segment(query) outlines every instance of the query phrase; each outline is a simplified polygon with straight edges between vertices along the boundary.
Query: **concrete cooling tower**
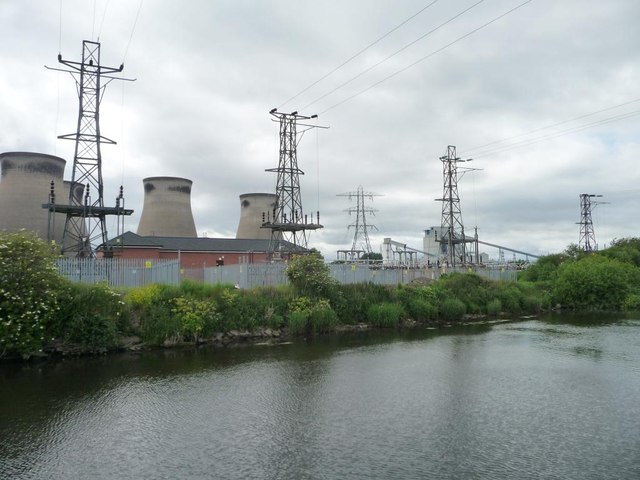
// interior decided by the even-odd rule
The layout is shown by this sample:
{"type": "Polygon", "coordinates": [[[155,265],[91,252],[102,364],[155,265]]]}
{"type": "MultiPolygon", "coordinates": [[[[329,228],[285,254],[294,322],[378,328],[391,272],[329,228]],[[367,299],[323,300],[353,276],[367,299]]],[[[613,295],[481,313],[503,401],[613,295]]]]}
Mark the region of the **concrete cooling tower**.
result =
{"type": "Polygon", "coordinates": [[[137,234],[143,236],[198,237],[191,208],[191,191],[192,181],[187,179],[175,177],[150,177],[143,180],[145,194],[144,196],[143,209],[138,227],[137,234]]]}
{"type": "MultiPolygon", "coordinates": [[[[69,186],[63,187],[63,177],[66,161],[58,157],[45,154],[26,152],[7,152],[0,154],[0,230],[13,231],[24,229],[35,232],[40,238],[46,240],[48,236],[48,223],[49,213],[41,204],[48,203],[51,184],[53,180],[56,196],[55,203],[68,204],[69,186]]],[[[60,245],[64,228],[65,214],[55,214],[53,239],[60,245]]]]}
{"type": "Polygon", "coordinates": [[[240,195],[240,203],[241,209],[240,214],[240,218],[236,235],[236,239],[270,239],[271,233],[270,229],[259,228],[263,222],[263,214],[272,216],[275,205],[276,195],[268,193],[248,193],[240,195]]]}

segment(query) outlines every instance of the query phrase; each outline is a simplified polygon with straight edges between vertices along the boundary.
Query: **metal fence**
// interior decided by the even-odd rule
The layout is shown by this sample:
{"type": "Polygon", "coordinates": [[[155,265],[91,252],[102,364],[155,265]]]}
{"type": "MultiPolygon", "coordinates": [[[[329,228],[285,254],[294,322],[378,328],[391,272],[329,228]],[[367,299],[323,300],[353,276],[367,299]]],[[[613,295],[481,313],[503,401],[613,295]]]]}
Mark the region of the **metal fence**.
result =
{"type": "MultiPolygon", "coordinates": [[[[329,268],[332,277],[342,284],[365,283],[372,283],[384,285],[406,284],[419,279],[438,279],[443,273],[460,272],[474,272],[485,278],[503,281],[516,281],[517,271],[508,269],[489,269],[485,268],[473,269],[401,268],[384,268],[376,266],[352,264],[330,264],[329,268]]],[[[273,264],[244,264],[204,268],[200,276],[204,282],[210,284],[227,283],[236,285],[240,288],[250,288],[262,286],[284,285],[289,283],[286,274],[286,264],[280,263],[273,264]]],[[[195,272],[190,274],[190,278],[196,278],[195,272]]]]}
{"type": "Polygon", "coordinates": [[[178,260],[154,260],[113,258],[109,259],[103,258],[59,258],[57,262],[58,272],[68,279],[74,282],[90,284],[105,282],[114,287],[134,287],[154,283],[176,285],[180,284],[180,268],[178,260]]]}
{"type": "MultiPolygon", "coordinates": [[[[94,259],[62,258],[57,261],[59,272],[71,281],[91,284],[105,281],[113,287],[133,287],[154,283],[178,285],[182,279],[201,281],[207,284],[232,284],[242,288],[282,285],[288,284],[285,263],[262,264],[243,263],[232,265],[191,269],[180,269],[179,260],[151,260],[114,258],[110,259],[94,259]]],[[[438,279],[443,273],[460,272],[474,272],[483,277],[494,280],[516,281],[517,271],[504,268],[499,269],[481,268],[470,269],[416,268],[386,268],[378,266],[358,264],[330,264],[329,268],[332,277],[342,284],[371,283],[386,285],[406,284],[419,279],[438,279]]]]}

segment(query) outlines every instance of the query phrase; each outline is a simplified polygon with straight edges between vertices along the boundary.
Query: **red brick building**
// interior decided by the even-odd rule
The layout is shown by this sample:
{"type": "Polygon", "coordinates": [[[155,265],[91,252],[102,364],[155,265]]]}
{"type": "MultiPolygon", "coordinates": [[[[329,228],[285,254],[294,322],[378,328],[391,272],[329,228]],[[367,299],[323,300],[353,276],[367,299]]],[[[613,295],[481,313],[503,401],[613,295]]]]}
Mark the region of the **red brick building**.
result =
{"type": "MultiPolygon", "coordinates": [[[[165,259],[180,259],[180,268],[189,269],[211,267],[222,264],[227,265],[242,263],[266,263],[270,243],[269,239],[245,239],[225,238],[141,236],[129,231],[109,241],[108,245],[113,248],[113,258],[165,259]]],[[[301,252],[307,251],[298,247],[301,252]]]]}

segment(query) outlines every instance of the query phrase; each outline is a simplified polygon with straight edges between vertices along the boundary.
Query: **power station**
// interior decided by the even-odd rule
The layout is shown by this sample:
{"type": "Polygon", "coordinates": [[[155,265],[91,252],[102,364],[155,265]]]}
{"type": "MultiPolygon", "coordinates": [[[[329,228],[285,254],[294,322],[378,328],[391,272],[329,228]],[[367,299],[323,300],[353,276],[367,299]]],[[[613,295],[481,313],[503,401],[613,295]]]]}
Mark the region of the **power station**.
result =
{"type": "Polygon", "coordinates": [[[239,195],[240,203],[240,217],[236,235],[236,239],[271,239],[271,233],[269,229],[262,228],[264,212],[271,212],[275,209],[276,203],[276,195],[272,193],[247,193],[239,195]]]}
{"type": "MultiPolygon", "coordinates": [[[[100,255],[111,258],[130,241],[136,248],[156,253],[177,250],[178,255],[192,253],[195,262],[222,250],[237,260],[247,258],[270,262],[289,259],[292,253],[308,252],[308,233],[322,228],[319,211],[303,210],[300,178],[305,172],[299,168],[297,147],[306,131],[316,128],[329,128],[310,123],[317,115],[305,116],[295,111],[287,113],[272,109],[269,113],[279,128],[279,149],[278,166],[265,171],[277,174],[275,193],[245,193],[240,195],[240,214],[235,239],[213,239],[209,242],[197,242],[197,231],[191,205],[192,180],[175,176],[152,176],[143,179],[144,201],[136,234],[124,231],[123,217],[134,211],[125,207],[122,186],[112,208],[105,206],[101,145],[116,143],[100,133],[100,105],[106,85],[113,80],[133,80],[116,76],[125,66],[107,67],[101,64],[100,43],[84,40],[81,61],[69,61],[58,54],[58,61],[68,69],[52,69],[71,73],[76,80],[79,104],[76,132],[57,137],[75,141],[71,180],[64,181],[66,161],[58,156],[31,152],[8,152],[0,154],[0,230],[30,230],[60,248],[62,254],[84,257],[100,255]],[[108,238],[106,219],[110,216],[116,217],[118,227],[115,238],[108,238]]],[[[478,240],[477,227],[472,237],[465,233],[458,184],[465,172],[475,169],[459,166],[468,161],[457,157],[456,146],[448,145],[446,155],[442,156],[443,188],[441,216],[441,225],[426,229],[422,251],[390,238],[383,239],[384,258],[391,259],[397,256],[403,265],[418,266],[418,254],[424,255],[425,263],[454,267],[483,263],[478,249],[479,244],[498,248],[502,255],[507,251],[533,257],[538,256],[478,240]]],[[[337,252],[350,262],[372,252],[369,231],[376,228],[367,218],[376,211],[364,203],[379,194],[367,192],[360,185],[356,191],[340,194],[356,200],[356,206],[345,210],[350,214],[355,213],[355,221],[348,227],[355,232],[350,249],[337,252]]],[[[590,210],[600,202],[592,200],[599,195],[581,194],[580,246],[586,251],[597,249],[590,210]]]]}
{"type": "Polygon", "coordinates": [[[144,199],[143,208],[136,234],[143,236],[198,237],[191,207],[191,196],[192,180],[178,177],[149,177],[143,179],[144,193],[144,199]]]}
{"type": "MultiPolygon", "coordinates": [[[[0,154],[0,228],[12,231],[23,229],[33,231],[44,240],[48,238],[49,213],[41,206],[46,202],[52,186],[61,196],[68,195],[68,185],[65,189],[63,178],[66,161],[59,157],[40,153],[24,152],[8,152],[0,154]]],[[[62,240],[66,215],[56,212],[51,220],[56,225],[51,234],[50,239],[60,245],[62,240]]]]}

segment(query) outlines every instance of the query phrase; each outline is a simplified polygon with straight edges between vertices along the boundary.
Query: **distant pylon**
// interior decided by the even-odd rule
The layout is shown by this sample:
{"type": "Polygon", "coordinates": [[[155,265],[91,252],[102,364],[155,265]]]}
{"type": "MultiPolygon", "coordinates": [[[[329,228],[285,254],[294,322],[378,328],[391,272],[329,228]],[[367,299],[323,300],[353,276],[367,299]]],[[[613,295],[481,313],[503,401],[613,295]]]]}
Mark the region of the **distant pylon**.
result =
{"type": "Polygon", "coordinates": [[[307,231],[323,228],[319,220],[320,215],[319,211],[315,212],[315,223],[313,213],[305,214],[302,205],[299,176],[305,173],[298,168],[297,149],[299,139],[306,131],[312,128],[328,128],[307,124],[300,124],[299,120],[317,119],[317,115],[307,116],[301,115],[297,112],[287,113],[278,112],[275,108],[269,112],[279,124],[280,147],[279,152],[279,164],[277,168],[268,169],[265,171],[277,173],[275,206],[272,212],[265,212],[262,227],[272,230],[268,255],[270,260],[278,260],[288,256],[295,251],[307,248],[307,231]],[[300,132],[296,129],[300,126],[307,127],[300,132]]]}
{"type": "Polygon", "coordinates": [[[371,192],[365,192],[361,184],[355,192],[349,192],[337,195],[340,196],[348,196],[350,201],[354,196],[356,199],[356,207],[351,207],[345,210],[348,214],[356,213],[356,220],[348,227],[354,229],[354,235],[351,250],[339,250],[338,254],[343,253],[351,260],[356,260],[363,254],[367,254],[372,253],[372,250],[368,233],[368,229],[378,229],[375,225],[367,223],[367,219],[366,214],[371,214],[375,216],[376,210],[365,206],[365,197],[373,201],[373,197],[382,195],[371,192]]]}
{"type": "Polygon", "coordinates": [[[70,73],[76,78],[79,101],[79,110],[76,133],[62,135],[57,138],[75,141],[74,159],[71,184],[84,186],[84,195],[79,198],[71,188],[67,205],[44,205],[49,208],[66,215],[62,247],[62,253],[73,253],[81,257],[94,256],[97,246],[102,245],[107,255],[110,253],[107,242],[108,238],[106,222],[106,215],[117,215],[119,220],[122,215],[130,215],[134,211],[124,209],[124,200],[121,187],[115,207],[104,207],[101,144],[115,144],[116,142],[101,135],[99,119],[100,104],[107,84],[114,80],[131,80],[111,75],[122,72],[124,64],[117,68],[100,65],[100,43],[84,40],[83,45],[82,60],[78,62],[63,59],[60,53],[57,61],[71,70],[54,69],[70,73]]]}
{"type": "MultiPolygon", "coordinates": [[[[466,238],[465,235],[459,196],[458,191],[458,163],[469,161],[458,158],[456,154],[456,147],[450,145],[447,149],[447,155],[439,158],[443,164],[443,178],[444,184],[443,197],[435,200],[442,202],[442,214],[441,221],[442,235],[438,242],[446,244],[446,260],[449,266],[453,266],[467,263],[466,244],[476,241],[472,238],[466,238]]],[[[467,171],[476,169],[463,169],[467,171]]]]}
{"type": "Polygon", "coordinates": [[[609,202],[600,202],[594,201],[591,199],[603,197],[600,195],[583,193],[579,195],[580,199],[581,219],[578,223],[580,226],[580,235],[578,244],[581,249],[586,252],[597,251],[597,246],[592,219],[592,210],[596,205],[609,202]]]}

